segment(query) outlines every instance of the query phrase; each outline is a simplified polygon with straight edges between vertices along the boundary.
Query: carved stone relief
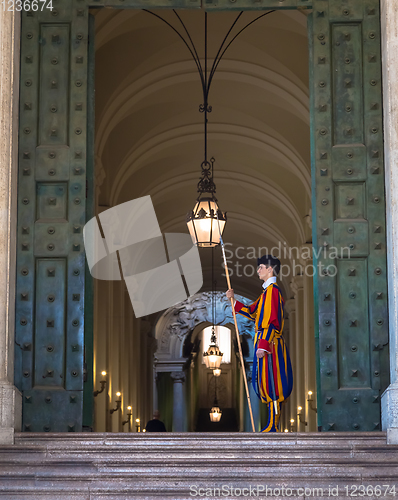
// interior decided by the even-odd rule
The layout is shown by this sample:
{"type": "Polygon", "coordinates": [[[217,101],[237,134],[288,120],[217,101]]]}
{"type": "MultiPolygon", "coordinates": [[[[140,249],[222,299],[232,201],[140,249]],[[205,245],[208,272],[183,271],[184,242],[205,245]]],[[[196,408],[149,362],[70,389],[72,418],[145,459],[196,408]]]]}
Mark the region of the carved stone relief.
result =
{"type": "MultiPolygon", "coordinates": [[[[191,297],[166,311],[159,320],[156,326],[156,337],[158,340],[158,353],[168,353],[172,354],[171,351],[178,352],[176,344],[182,345],[188,334],[200,323],[213,322],[212,313],[212,292],[202,292],[191,297]]],[[[226,297],[224,292],[215,292],[215,324],[220,325],[233,324],[233,317],[230,302],[226,297]]],[[[238,315],[237,318],[240,334],[245,334],[254,337],[254,324],[246,318],[238,315]]],[[[245,298],[237,295],[236,299],[246,304],[251,303],[245,298]]]]}

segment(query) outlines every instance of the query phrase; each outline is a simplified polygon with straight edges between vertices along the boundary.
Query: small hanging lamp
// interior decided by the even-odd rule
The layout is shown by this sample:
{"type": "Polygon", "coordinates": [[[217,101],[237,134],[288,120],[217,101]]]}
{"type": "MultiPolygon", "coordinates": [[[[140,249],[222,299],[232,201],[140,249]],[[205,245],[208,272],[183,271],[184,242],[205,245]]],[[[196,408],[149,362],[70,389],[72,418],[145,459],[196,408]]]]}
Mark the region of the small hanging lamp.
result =
{"type": "Polygon", "coordinates": [[[211,422],[219,422],[221,418],[222,414],[222,412],[219,407],[218,405],[217,394],[217,378],[215,378],[214,381],[214,402],[209,414],[211,422]]]}
{"type": "Polygon", "coordinates": [[[212,369],[219,369],[220,367],[223,354],[220,350],[217,344],[217,341],[214,329],[214,326],[213,326],[211,338],[211,342],[206,352],[203,353],[203,358],[205,362],[207,368],[212,369]]]}
{"type": "Polygon", "coordinates": [[[215,406],[212,407],[209,414],[211,422],[219,422],[221,418],[222,414],[222,412],[218,406],[216,406],[217,402],[215,400],[215,406]]]}

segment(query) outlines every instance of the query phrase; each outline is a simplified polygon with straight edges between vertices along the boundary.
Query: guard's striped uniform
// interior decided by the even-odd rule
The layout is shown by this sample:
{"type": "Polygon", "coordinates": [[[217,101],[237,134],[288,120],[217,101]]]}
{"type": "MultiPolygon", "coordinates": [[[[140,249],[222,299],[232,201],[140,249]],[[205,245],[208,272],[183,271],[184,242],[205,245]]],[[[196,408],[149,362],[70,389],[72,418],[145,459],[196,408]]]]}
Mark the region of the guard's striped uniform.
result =
{"type": "Polygon", "coordinates": [[[284,323],[284,302],[279,288],[275,283],[271,283],[254,303],[248,306],[236,301],[235,306],[235,311],[255,322],[256,335],[254,341],[254,352],[252,382],[254,390],[261,401],[268,404],[268,424],[261,432],[274,432],[278,430],[280,411],[280,404],[288,398],[292,390],[293,384],[293,377],[290,357],[282,335],[284,323]],[[259,347],[266,351],[264,358],[257,358],[256,352],[259,347]],[[273,401],[277,401],[278,412],[276,415],[273,401]]]}

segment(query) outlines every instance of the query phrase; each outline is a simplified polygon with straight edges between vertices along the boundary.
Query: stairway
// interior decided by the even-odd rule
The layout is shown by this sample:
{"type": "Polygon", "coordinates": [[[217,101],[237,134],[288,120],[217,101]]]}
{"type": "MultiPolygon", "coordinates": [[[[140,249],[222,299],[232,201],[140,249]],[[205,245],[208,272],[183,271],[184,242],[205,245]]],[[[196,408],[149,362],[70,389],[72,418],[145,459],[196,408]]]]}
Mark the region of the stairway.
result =
{"type": "Polygon", "coordinates": [[[219,422],[211,422],[209,414],[211,408],[201,408],[198,412],[196,427],[196,432],[237,432],[239,429],[237,420],[236,411],[234,408],[223,408],[221,418],[219,422]]]}
{"type": "Polygon", "coordinates": [[[278,434],[244,433],[163,433],[157,434],[133,433],[111,434],[94,433],[36,434],[32,433],[16,434],[16,445],[0,446],[0,498],[8,500],[161,500],[165,499],[176,500],[199,498],[213,499],[226,498],[233,499],[254,497],[280,499],[289,497],[316,500],[323,498],[347,499],[356,493],[356,497],[392,499],[393,495],[384,495],[385,485],[389,485],[388,493],[392,492],[391,488],[395,483],[398,496],[398,446],[386,445],[386,433],[282,433],[278,434]],[[368,494],[360,495],[359,485],[368,486],[368,494]],[[374,493],[376,485],[381,485],[381,495],[374,493]]]}

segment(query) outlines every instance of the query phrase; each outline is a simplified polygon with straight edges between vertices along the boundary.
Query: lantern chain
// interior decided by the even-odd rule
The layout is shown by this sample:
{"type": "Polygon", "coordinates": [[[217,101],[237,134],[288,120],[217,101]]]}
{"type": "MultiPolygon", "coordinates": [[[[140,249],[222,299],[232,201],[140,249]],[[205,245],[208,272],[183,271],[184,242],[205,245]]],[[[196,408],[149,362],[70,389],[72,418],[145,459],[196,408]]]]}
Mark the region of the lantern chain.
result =
{"type": "Polygon", "coordinates": [[[208,36],[207,12],[205,12],[205,53],[204,68],[203,68],[197,49],[187,28],[183,21],[177,12],[173,8],[173,12],[180,23],[188,39],[188,42],[181,33],[168,21],[159,15],[147,9],[142,10],[158,18],[171,28],[179,37],[187,47],[196,65],[199,74],[202,87],[203,99],[203,103],[199,107],[199,112],[204,114],[204,160],[201,165],[201,178],[198,183],[197,187],[199,193],[209,193],[214,194],[216,191],[216,187],[213,181],[213,173],[214,157],[208,161],[207,141],[208,131],[208,114],[212,111],[212,107],[209,103],[209,95],[211,84],[218,66],[225,53],[237,37],[252,24],[263,17],[275,11],[271,10],[264,13],[245,25],[239,32],[228,41],[230,35],[244,11],[239,12],[224,38],[215,57],[208,76],[208,66],[207,68],[208,57],[207,48],[208,36]]]}

